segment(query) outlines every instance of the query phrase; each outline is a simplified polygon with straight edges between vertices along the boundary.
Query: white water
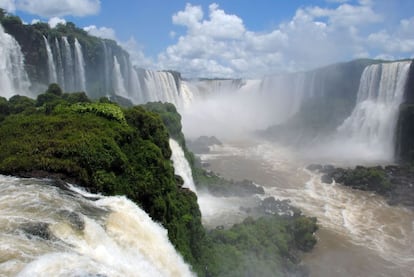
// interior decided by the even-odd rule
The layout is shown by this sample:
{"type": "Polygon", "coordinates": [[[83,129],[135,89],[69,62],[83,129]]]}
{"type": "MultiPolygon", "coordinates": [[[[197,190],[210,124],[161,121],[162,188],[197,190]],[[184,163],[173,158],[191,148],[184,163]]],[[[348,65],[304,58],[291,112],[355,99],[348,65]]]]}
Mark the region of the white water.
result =
{"type": "Polygon", "coordinates": [[[57,65],[57,73],[58,83],[63,87],[61,88],[65,89],[65,87],[64,68],[61,49],[59,41],[56,37],[55,39],[56,57],[58,58],[56,59],[57,65]]]}
{"type": "Polygon", "coordinates": [[[86,92],[86,85],[85,68],[85,64],[81,45],[80,44],[76,38],[75,39],[74,43],[75,51],[75,63],[76,89],[80,89],[81,91],[86,92]]]}
{"type": "Polygon", "coordinates": [[[31,85],[26,72],[24,68],[24,58],[19,45],[15,39],[10,35],[4,32],[3,28],[0,23],[0,72],[1,70],[0,79],[0,84],[1,96],[8,98],[12,96],[17,94],[24,95],[29,95],[29,89],[30,85],[31,85]]]}
{"type": "Polygon", "coordinates": [[[31,179],[19,179],[0,175],[0,276],[152,276],[192,276],[191,271],[169,241],[166,230],[158,224],[152,221],[148,215],[133,203],[124,197],[107,197],[86,193],[81,190],[72,187],[72,191],[64,191],[56,187],[49,185],[47,181],[31,179]],[[28,231],[28,224],[35,225],[39,223],[47,223],[46,231],[52,236],[48,239],[33,235],[28,231]],[[91,197],[98,200],[89,200],[91,197]]]}
{"type": "MultiPolygon", "coordinates": [[[[320,181],[320,175],[312,173],[302,168],[308,163],[301,161],[301,155],[293,149],[284,148],[275,144],[253,141],[220,146],[216,147],[210,154],[200,157],[211,165],[211,169],[225,177],[237,180],[249,179],[264,186],[267,195],[280,199],[290,199],[293,205],[300,208],[307,216],[317,216],[320,229],[317,233],[318,242],[314,250],[304,258],[305,264],[310,266],[311,276],[323,277],[338,276],[344,277],[351,276],[414,276],[414,210],[396,206],[389,206],[383,198],[373,193],[353,190],[335,183],[325,184],[320,181]]],[[[199,197],[200,207],[207,207],[206,225],[224,225],[235,218],[244,218],[238,206],[244,206],[247,201],[222,198],[207,199],[207,205],[202,203],[204,197],[199,197]]]]}
{"type": "Polygon", "coordinates": [[[73,91],[75,86],[74,71],[74,66],[71,47],[68,41],[67,37],[63,36],[62,38],[64,45],[64,58],[65,62],[64,65],[65,87],[65,91],[73,91]]]}
{"type": "Polygon", "coordinates": [[[114,59],[113,76],[113,88],[116,94],[117,94],[123,97],[128,97],[127,91],[125,87],[125,81],[122,75],[120,65],[116,56],[114,56],[113,59],[114,59]]]}
{"type": "Polygon", "coordinates": [[[176,174],[182,177],[184,181],[184,183],[183,187],[189,188],[193,192],[197,193],[192,174],[192,171],[190,166],[186,158],[183,150],[179,144],[175,140],[171,139],[169,139],[169,144],[172,151],[172,154],[171,158],[173,162],[175,171],[175,175],[176,174]]]}
{"type": "Polygon", "coordinates": [[[56,83],[57,81],[57,77],[55,65],[52,51],[49,43],[47,38],[44,35],[43,37],[45,44],[47,54],[48,62],[48,67],[49,83],[56,83]]]}
{"type": "Polygon", "coordinates": [[[179,98],[179,92],[177,88],[177,85],[173,76],[170,72],[146,70],[145,73],[145,86],[148,93],[148,97],[147,101],[159,101],[172,103],[179,107],[181,104],[179,98]]]}
{"type": "Polygon", "coordinates": [[[394,62],[368,66],[364,71],[362,75],[358,92],[356,105],[351,115],[338,128],[338,135],[341,137],[346,137],[346,143],[350,144],[370,152],[372,157],[381,160],[392,161],[394,156],[395,140],[395,131],[398,115],[399,105],[403,102],[405,84],[408,76],[410,62],[394,62]]]}

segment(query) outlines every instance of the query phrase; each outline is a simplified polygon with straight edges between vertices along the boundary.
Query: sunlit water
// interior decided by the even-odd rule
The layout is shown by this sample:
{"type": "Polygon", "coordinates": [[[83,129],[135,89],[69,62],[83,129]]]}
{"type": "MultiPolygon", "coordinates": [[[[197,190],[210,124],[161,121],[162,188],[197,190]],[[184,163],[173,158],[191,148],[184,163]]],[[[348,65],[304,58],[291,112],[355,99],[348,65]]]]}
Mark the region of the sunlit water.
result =
{"type": "Polygon", "coordinates": [[[188,266],[170,243],[165,229],[153,221],[146,213],[125,197],[107,197],[86,193],[72,186],[70,190],[64,190],[50,185],[50,182],[42,180],[13,178],[0,175],[0,276],[75,276],[79,277],[130,276],[193,276],[188,266]]]}
{"type": "Polygon", "coordinates": [[[243,142],[214,148],[210,154],[200,156],[203,160],[208,161],[212,170],[227,178],[238,179],[250,179],[264,187],[267,194],[280,199],[289,199],[308,216],[317,216],[320,228],[317,233],[318,243],[313,251],[305,256],[304,261],[310,268],[312,276],[414,276],[414,211],[403,207],[389,206],[383,198],[372,193],[355,190],[336,184],[324,184],[320,182],[320,175],[311,173],[305,169],[308,162],[304,162],[291,150],[268,143],[249,143],[243,142]]]}

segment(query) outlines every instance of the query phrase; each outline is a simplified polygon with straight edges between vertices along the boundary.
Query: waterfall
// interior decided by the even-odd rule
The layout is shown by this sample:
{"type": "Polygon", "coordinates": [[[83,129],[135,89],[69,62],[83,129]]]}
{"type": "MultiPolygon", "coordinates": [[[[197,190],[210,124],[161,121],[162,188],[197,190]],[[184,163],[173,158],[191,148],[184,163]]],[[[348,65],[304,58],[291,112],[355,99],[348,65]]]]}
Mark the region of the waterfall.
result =
{"type": "Polygon", "coordinates": [[[50,83],[56,83],[57,81],[57,77],[55,65],[53,56],[52,51],[47,38],[44,35],[43,37],[45,44],[47,54],[48,62],[49,84],[50,83]]]}
{"type": "Polygon", "coordinates": [[[75,48],[75,68],[76,84],[78,84],[77,88],[84,92],[86,92],[86,85],[85,68],[85,64],[81,45],[80,44],[76,38],[74,44],[75,48]]]}
{"type": "Polygon", "coordinates": [[[113,88],[115,93],[123,97],[129,98],[125,87],[125,82],[123,77],[122,74],[120,65],[116,56],[114,56],[113,59],[114,59],[113,76],[113,88]]]}
{"type": "Polygon", "coordinates": [[[313,94],[315,89],[314,87],[314,83],[307,73],[296,73],[294,74],[286,74],[267,77],[262,80],[260,91],[261,96],[268,101],[268,107],[275,111],[274,117],[277,123],[282,123],[297,113],[300,109],[305,99],[310,98],[313,94]]]}
{"type": "Polygon", "coordinates": [[[172,159],[174,165],[175,173],[183,178],[184,182],[184,187],[188,188],[192,191],[196,193],[196,190],[192,174],[192,171],[190,166],[186,158],[183,150],[179,144],[175,140],[171,139],[170,138],[169,143],[172,153],[171,159],[172,159]]]}
{"type": "Polygon", "coordinates": [[[102,40],[103,47],[104,53],[104,73],[105,87],[106,93],[110,93],[108,92],[112,89],[111,86],[111,62],[112,54],[111,56],[104,40],[102,40]]]}
{"type": "Polygon", "coordinates": [[[72,55],[71,47],[67,39],[67,37],[63,36],[62,38],[64,45],[64,53],[65,61],[64,66],[65,86],[65,90],[68,91],[73,91],[75,82],[74,77],[74,65],[72,55]]]}
{"type": "Polygon", "coordinates": [[[14,38],[10,35],[4,32],[3,28],[0,23],[0,72],[1,70],[0,79],[0,85],[1,95],[8,98],[12,96],[17,94],[24,95],[29,95],[30,82],[26,72],[24,68],[24,58],[20,46],[14,38]]]}
{"type": "Polygon", "coordinates": [[[351,143],[363,145],[367,149],[373,151],[379,159],[392,160],[394,155],[394,151],[395,129],[398,116],[399,105],[402,103],[404,95],[404,89],[408,74],[410,62],[395,62],[367,66],[361,77],[358,93],[356,105],[351,115],[338,128],[338,133],[342,136],[346,136],[351,143]]]}
{"type": "Polygon", "coordinates": [[[57,38],[55,38],[55,43],[57,62],[57,74],[58,82],[62,87],[63,90],[65,90],[65,84],[64,71],[64,67],[62,58],[62,54],[60,46],[60,44],[57,38]]]}
{"type": "Polygon", "coordinates": [[[145,85],[148,92],[149,99],[146,101],[159,101],[172,103],[179,107],[181,106],[180,92],[178,91],[176,82],[174,76],[169,72],[157,71],[145,70],[145,85]]]}
{"type": "Polygon", "coordinates": [[[68,190],[63,190],[50,184],[51,181],[8,177],[0,175],[0,276],[152,276],[193,276],[188,266],[169,241],[167,232],[160,224],[153,222],[147,214],[127,198],[120,196],[109,197],[87,193],[78,188],[68,185],[68,190]]]}

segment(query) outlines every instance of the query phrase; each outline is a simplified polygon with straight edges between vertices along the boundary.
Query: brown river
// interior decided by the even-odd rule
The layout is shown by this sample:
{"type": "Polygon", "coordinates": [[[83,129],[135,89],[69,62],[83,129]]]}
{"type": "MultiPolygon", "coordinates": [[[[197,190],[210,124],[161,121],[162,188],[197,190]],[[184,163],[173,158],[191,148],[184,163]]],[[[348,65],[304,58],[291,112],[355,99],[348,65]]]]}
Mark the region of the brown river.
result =
{"type": "MultiPolygon", "coordinates": [[[[305,215],[317,217],[320,227],[317,233],[318,243],[312,252],[305,255],[304,262],[309,268],[312,276],[318,277],[333,276],[339,277],[352,276],[382,276],[405,277],[414,276],[414,211],[407,208],[396,206],[389,206],[383,198],[372,193],[349,189],[338,184],[324,184],[320,182],[320,175],[309,172],[305,168],[311,161],[303,159],[296,155],[294,150],[285,148],[265,142],[233,142],[219,146],[215,146],[209,154],[200,155],[202,160],[209,163],[209,168],[223,177],[236,180],[249,179],[264,187],[267,195],[280,199],[290,199],[293,205],[301,209],[305,215]]],[[[238,211],[238,205],[245,200],[219,198],[213,199],[207,199],[201,195],[200,199],[205,225],[219,224],[217,220],[238,220],[242,217],[238,211]]]]}

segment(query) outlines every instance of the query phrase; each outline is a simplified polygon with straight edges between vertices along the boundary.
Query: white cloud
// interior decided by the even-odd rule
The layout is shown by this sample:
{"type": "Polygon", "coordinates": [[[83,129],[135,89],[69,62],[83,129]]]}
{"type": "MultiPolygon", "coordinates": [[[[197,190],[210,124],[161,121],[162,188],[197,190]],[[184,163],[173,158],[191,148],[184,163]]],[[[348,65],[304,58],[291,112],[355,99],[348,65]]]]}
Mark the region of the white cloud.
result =
{"type": "Polygon", "coordinates": [[[118,42],[123,48],[124,49],[129,53],[132,64],[139,67],[144,68],[153,69],[154,65],[154,62],[149,58],[145,56],[142,46],[139,45],[134,37],[130,37],[127,41],[123,42],[118,42]]]}
{"type": "Polygon", "coordinates": [[[14,12],[16,10],[15,1],[13,0],[0,0],[0,7],[4,9],[9,12],[14,12]]]}
{"type": "Polygon", "coordinates": [[[66,24],[66,20],[62,18],[57,17],[53,17],[49,19],[48,23],[51,28],[55,28],[58,24],[66,24]]]}
{"type": "Polygon", "coordinates": [[[37,15],[48,18],[53,17],[64,16],[68,15],[77,16],[84,16],[96,14],[100,11],[100,0],[0,0],[0,6],[13,13],[16,10],[21,10],[31,14],[37,15]]]}
{"type": "Polygon", "coordinates": [[[187,32],[177,38],[176,43],[169,46],[158,57],[158,67],[178,70],[188,77],[254,77],[281,71],[291,71],[304,70],[336,62],[362,57],[401,57],[412,56],[414,52],[414,17],[401,20],[400,25],[386,30],[382,30],[386,18],[378,9],[374,1],[368,0],[351,1],[341,0],[328,0],[328,7],[306,6],[299,8],[290,20],[281,23],[272,30],[265,32],[257,32],[246,29],[242,19],[236,15],[228,14],[216,4],[211,4],[206,15],[200,6],[186,5],[185,9],[174,14],[172,18],[173,23],[185,27],[187,32]]]}
{"type": "Polygon", "coordinates": [[[92,25],[82,28],[86,31],[91,35],[102,38],[108,39],[117,40],[115,32],[115,30],[111,28],[105,27],[98,27],[94,25],[92,25]]]}

